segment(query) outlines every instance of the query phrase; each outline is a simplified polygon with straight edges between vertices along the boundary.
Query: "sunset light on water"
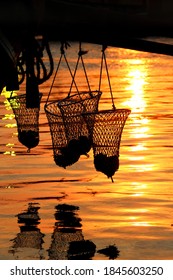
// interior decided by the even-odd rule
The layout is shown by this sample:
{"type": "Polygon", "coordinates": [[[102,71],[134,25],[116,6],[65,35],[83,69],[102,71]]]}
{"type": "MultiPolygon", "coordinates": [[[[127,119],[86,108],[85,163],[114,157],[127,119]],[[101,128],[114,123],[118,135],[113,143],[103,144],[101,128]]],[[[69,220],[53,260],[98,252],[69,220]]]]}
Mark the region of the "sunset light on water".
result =
{"type": "MultiPolygon", "coordinates": [[[[89,151],[89,157],[82,155],[77,163],[65,169],[56,165],[54,161],[50,131],[44,110],[44,106],[50,87],[51,79],[39,87],[43,95],[41,102],[39,121],[40,125],[40,141],[38,146],[34,148],[28,153],[27,148],[18,141],[17,128],[13,113],[7,102],[7,93],[3,93],[0,97],[0,127],[1,131],[0,142],[1,173],[0,186],[1,213],[0,218],[0,259],[7,259],[57,259],[63,257],[57,254],[53,256],[50,252],[50,248],[58,248],[58,241],[68,236],[57,234],[58,210],[59,205],[66,204],[78,207],[75,213],[74,228],[81,231],[68,237],[74,240],[82,239],[92,241],[96,246],[95,254],[91,254],[91,259],[109,259],[97,251],[114,243],[120,252],[116,259],[172,259],[173,244],[172,187],[173,153],[172,149],[173,125],[172,62],[172,57],[109,47],[106,51],[116,108],[129,108],[131,112],[124,127],[121,139],[119,169],[114,176],[114,183],[101,172],[95,170],[93,162],[93,150],[89,151]],[[19,222],[17,215],[27,211],[30,204],[34,207],[39,207],[38,212],[39,218],[36,228],[38,244],[22,245],[24,239],[23,224],[19,222]]],[[[83,48],[89,50],[84,59],[93,90],[98,88],[101,47],[90,44],[84,44],[83,48]]],[[[67,77],[62,75],[55,86],[50,98],[54,99],[65,96],[68,88],[68,82],[67,77]]],[[[111,109],[112,107],[108,84],[105,75],[102,84],[102,94],[99,105],[99,109],[111,109]]],[[[68,55],[69,62],[74,66],[78,48],[78,43],[72,43],[68,55]]],[[[59,52],[59,46],[52,42],[51,47],[55,54],[58,62],[59,52]]],[[[79,68],[79,74],[80,87],[86,88],[82,74],[79,68]]],[[[68,247],[68,238],[64,246],[68,247]]],[[[31,238],[28,231],[24,233],[31,238]]],[[[20,92],[24,92],[24,85],[20,92]]]]}

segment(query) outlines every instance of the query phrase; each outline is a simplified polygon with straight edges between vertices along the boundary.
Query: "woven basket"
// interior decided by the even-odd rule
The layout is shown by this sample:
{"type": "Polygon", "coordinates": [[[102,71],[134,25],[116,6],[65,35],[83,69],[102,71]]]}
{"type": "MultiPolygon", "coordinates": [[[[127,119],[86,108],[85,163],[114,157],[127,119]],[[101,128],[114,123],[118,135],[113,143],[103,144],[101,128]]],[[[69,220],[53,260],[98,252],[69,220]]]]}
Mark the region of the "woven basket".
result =
{"type": "Polygon", "coordinates": [[[86,121],[83,117],[82,114],[86,112],[90,112],[95,113],[98,111],[98,106],[100,98],[102,93],[99,91],[95,91],[91,92],[80,92],[76,94],[70,96],[58,102],[58,105],[62,114],[64,122],[66,129],[66,135],[69,141],[73,138],[77,139],[81,136],[85,136],[85,137],[89,138],[90,134],[89,135],[88,127],[86,121]]]}
{"type": "MultiPolygon", "coordinates": [[[[39,114],[40,108],[27,108],[26,105],[26,94],[23,94],[19,96],[15,96],[8,98],[8,100],[10,104],[16,119],[18,132],[18,138],[19,142],[28,148],[29,153],[30,149],[36,147],[39,143],[39,114]]],[[[39,93],[40,102],[43,94],[39,93]]]]}
{"type": "Polygon", "coordinates": [[[78,158],[71,159],[71,160],[64,156],[63,153],[63,149],[67,148],[68,143],[67,136],[66,138],[65,128],[63,120],[63,118],[59,109],[58,106],[57,102],[51,102],[44,105],[45,112],[47,117],[51,135],[52,140],[53,154],[55,163],[59,166],[65,168],[70,165],[71,165],[77,161],[78,161],[78,158]]]}
{"type": "Polygon", "coordinates": [[[52,141],[54,160],[57,165],[65,168],[77,162],[82,154],[88,155],[87,154],[91,148],[90,134],[88,130],[88,127],[82,115],[83,112],[96,112],[98,108],[98,104],[101,92],[94,92],[92,98],[89,92],[81,92],[81,99],[78,94],[76,94],[64,99],[46,104],[45,105],[45,110],[47,117],[50,129],[52,141]]]}
{"type": "Polygon", "coordinates": [[[67,117],[73,115],[80,114],[86,112],[96,112],[98,109],[98,105],[102,92],[100,91],[88,91],[84,92],[80,92],[76,94],[72,95],[69,96],[64,99],[60,100],[58,103],[58,105],[61,111],[63,116],[67,117]]]}
{"type": "Polygon", "coordinates": [[[48,121],[51,134],[53,151],[54,160],[56,164],[57,165],[61,167],[65,168],[72,165],[78,161],[80,157],[81,153],[80,154],[79,144],[77,139],[76,134],[79,135],[79,125],[77,121],[78,120],[72,120],[68,124],[70,129],[72,125],[74,128],[75,126],[75,132],[72,128],[71,130],[75,133],[70,133],[71,137],[69,137],[69,133],[66,128],[63,117],[58,106],[58,102],[56,101],[57,102],[53,102],[46,104],[45,105],[45,110],[48,121]]]}
{"type": "Polygon", "coordinates": [[[106,110],[100,111],[96,113],[87,113],[83,115],[87,122],[89,131],[90,131],[90,136],[92,140],[93,151],[94,157],[94,163],[96,170],[102,172],[112,179],[112,177],[119,167],[119,152],[121,137],[125,123],[131,111],[128,109],[117,109],[113,110],[106,110]]]}

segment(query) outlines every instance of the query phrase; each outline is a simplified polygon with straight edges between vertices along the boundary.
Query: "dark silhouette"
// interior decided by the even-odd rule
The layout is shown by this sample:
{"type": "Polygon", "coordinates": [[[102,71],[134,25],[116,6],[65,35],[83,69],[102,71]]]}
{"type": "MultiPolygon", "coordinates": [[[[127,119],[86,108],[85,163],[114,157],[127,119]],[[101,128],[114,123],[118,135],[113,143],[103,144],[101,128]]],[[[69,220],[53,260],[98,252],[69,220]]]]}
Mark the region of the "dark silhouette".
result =
{"type": "Polygon", "coordinates": [[[49,259],[62,259],[60,260],[66,259],[70,260],[75,259],[90,259],[95,255],[96,245],[92,241],[86,240],[84,238],[81,227],[82,227],[81,218],[78,217],[77,212],[79,209],[79,207],[72,205],[64,204],[60,204],[56,206],[55,218],[58,222],[55,222],[55,228],[52,237],[52,242],[50,247],[48,251],[49,259]]]}
{"type": "Polygon", "coordinates": [[[114,245],[109,245],[109,246],[104,248],[97,251],[98,252],[96,253],[103,254],[108,257],[110,258],[108,259],[112,259],[112,260],[117,258],[118,257],[120,252],[116,246],[114,245]]]}
{"type": "Polygon", "coordinates": [[[38,210],[41,208],[32,203],[29,203],[28,208],[25,212],[20,213],[17,215],[18,219],[18,223],[20,224],[20,233],[18,233],[16,237],[12,240],[13,242],[13,247],[12,245],[13,250],[11,250],[16,256],[16,258],[21,258],[19,259],[23,258],[23,256],[25,249],[23,248],[27,248],[27,255],[32,254],[30,250],[28,250],[28,248],[33,249],[37,249],[38,254],[39,256],[36,255],[36,252],[34,253],[35,257],[42,259],[40,258],[42,258],[40,253],[42,248],[44,234],[40,232],[40,230],[37,226],[40,222],[39,223],[40,219],[38,212],[38,210]],[[21,253],[21,257],[20,257],[20,253],[21,253]]]}

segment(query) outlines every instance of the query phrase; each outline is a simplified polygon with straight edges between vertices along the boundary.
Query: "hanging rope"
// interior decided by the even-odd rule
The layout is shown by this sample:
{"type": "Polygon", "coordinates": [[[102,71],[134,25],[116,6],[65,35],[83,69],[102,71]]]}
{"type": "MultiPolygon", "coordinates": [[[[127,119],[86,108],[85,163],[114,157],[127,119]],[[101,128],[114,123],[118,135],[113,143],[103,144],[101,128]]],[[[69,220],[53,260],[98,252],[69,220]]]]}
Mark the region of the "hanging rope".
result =
{"type": "Polygon", "coordinates": [[[68,69],[72,78],[72,80],[75,85],[77,91],[79,94],[78,88],[74,79],[74,77],[72,73],[71,69],[66,56],[64,48],[66,48],[67,49],[71,45],[66,42],[61,42],[60,53],[61,53],[58,63],[55,73],[54,77],[53,78],[51,86],[47,97],[46,104],[48,103],[50,95],[52,91],[52,89],[54,85],[54,83],[58,73],[62,60],[63,57],[65,61],[68,69]]]}
{"type": "Polygon", "coordinates": [[[113,96],[109,74],[108,67],[105,53],[106,47],[104,44],[102,47],[102,52],[100,69],[99,86],[99,91],[101,88],[102,77],[103,67],[103,63],[105,63],[106,72],[108,80],[112,104],[112,110],[104,110],[98,111],[94,113],[83,113],[84,117],[86,120],[92,141],[94,160],[94,165],[96,170],[105,174],[109,179],[110,177],[113,183],[113,176],[119,168],[119,151],[120,147],[121,137],[125,123],[130,113],[130,109],[116,109],[113,96]]]}
{"type": "Polygon", "coordinates": [[[85,136],[86,136],[88,142],[89,135],[86,122],[83,118],[82,113],[87,112],[96,112],[98,109],[98,105],[101,94],[101,92],[99,91],[92,91],[90,86],[88,77],[83,58],[83,55],[87,54],[89,52],[87,51],[82,50],[81,46],[81,42],[80,41],[79,46],[78,56],[73,75],[71,84],[68,95],[65,99],[59,100],[58,105],[62,114],[66,128],[67,138],[70,139],[74,138],[78,139],[80,135],[85,136]],[[76,75],[78,68],[80,60],[81,60],[82,66],[85,76],[86,81],[88,86],[88,90],[86,91],[79,91],[78,90],[76,94],[71,94],[73,83],[75,83],[76,75]],[[74,126],[72,122],[74,122],[75,126],[74,126]]]}
{"type": "Polygon", "coordinates": [[[68,120],[65,118],[76,115],[80,115],[84,112],[93,112],[97,111],[98,107],[98,103],[101,95],[101,91],[92,91],[90,85],[86,69],[83,58],[83,54],[84,55],[88,53],[88,51],[82,50],[81,45],[81,41],[79,44],[79,48],[77,61],[75,67],[74,72],[72,76],[72,81],[70,87],[69,92],[66,98],[61,100],[60,100],[58,104],[62,114],[64,116],[64,120],[68,120]],[[71,93],[72,91],[73,83],[74,85],[76,79],[76,75],[78,68],[80,60],[81,60],[82,66],[85,76],[86,82],[87,82],[88,90],[79,92],[77,88],[77,93],[72,95],[71,93]]]}
{"type": "Polygon", "coordinates": [[[105,51],[107,47],[108,46],[104,45],[102,47],[102,52],[101,63],[100,70],[99,85],[99,91],[101,88],[102,75],[103,69],[103,62],[105,63],[105,67],[108,81],[110,93],[112,102],[112,107],[114,111],[116,108],[114,102],[113,94],[110,80],[109,72],[107,62],[105,51]]]}
{"type": "MultiPolygon", "coordinates": [[[[61,54],[58,63],[52,82],[46,102],[45,106],[44,106],[49,125],[51,134],[53,150],[53,154],[55,163],[59,166],[65,168],[77,162],[80,156],[80,153],[75,141],[70,141],[68,137],[67,136],[67,129],[65,124],[64,123],[64,119],[58,105],[59,104],[59,100],[52,102],[48,103],[52,89],[54,85],[55,80],[58,74],[59,69],[62,62],[63,57],[65,61],[67,66],[68,71],[69,71],[72,78],[73,80],[73,75],[70,67],[66,57],[64,48],[71,46],[67,43],[62,41],[60,49],[61,54]]],[[[76,84],[74,80],[74,83],[76,87],[78,93],[78,89],[76,84]]]]}
{"type": "Polygon", "coordinates": [[[70,96],[73,84],[75,81],[75,79],[78,67],[80,60],[81,60],[82,65],[84,72],[85,76],[89,91],[90,94],[91,92],[91,90],[88,77],[84,62],[83,57],[83,55],[87,54],[89,52],[87,51],[82,50],[81,46],[81,42],[79,42],[79,48],[78,57],[74,72],[72,81],[69,92],[68,96],[70,96]]]}
{"type": "Polygon", "coordinates": [[[83,55],[87,54],[89,52],[87,51],[82,50],[81,45],[81,41],[79,44],[79,54],[78,54],[81,59],[82,64],[86,79],[89,91],[90,93],[91,91],[91,90],[88,77],[85,66],[83,58],[83,55]]]}
{"type": "MultiPolygon", "coordinates": [[[[77,87],[75,78],[76,72],[78,68],[79,61],[84,53],[80,47],[78,55],[77,62],[75,66],[74,72],[73,74],[66,58],[64,48],[66,48],[65,43],[62,43],[60,49],[61,53],[60,57],[55,73],[49,92],[45,106],[45,110],[49,124],[52,140],[54,159],[55,163],[59,166],[64,167],[71,165],[78,161],[81,155],[87,155],[91,148],[91,142],[89,138],[89,133],[87,125],[82,115],[83,112],[94,112],[98,110],[98,103],[101,93],[97,91],[91,92],[90,86],[88,91],[84,92],[80,92],[77,87]],[[48,102],[54,83],[58,73],[61,62],[63,57],[64,57],[68,70],[72,78],[72,81],[67,96],[63,99],[58,100],[53,102],[48,102]],[[76,89],[76,93],[72,95],[71,92],[73,84],[75,85],[76,89]]],[[[84,67],[84,62],[82,61],[83,68],[85,69],[85,77],[87,77],[86,69],[84,67]]]]}

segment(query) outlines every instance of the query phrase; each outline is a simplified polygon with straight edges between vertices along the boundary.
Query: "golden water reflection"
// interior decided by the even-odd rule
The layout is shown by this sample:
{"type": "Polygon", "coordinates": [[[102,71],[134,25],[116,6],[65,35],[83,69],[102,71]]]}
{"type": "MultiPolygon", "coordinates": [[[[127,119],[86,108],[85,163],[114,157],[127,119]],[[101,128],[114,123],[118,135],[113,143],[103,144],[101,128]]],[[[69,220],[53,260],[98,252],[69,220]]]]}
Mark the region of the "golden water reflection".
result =
{"type": "MultiPolygon", "coordinates": [[[[111,244],[117,244],[121,251],[120,258],[125,259],[132,258],[136,259],[153,257],[160,258],[171,258],[173,246],[172,231],[171,223],[173,222],[171,214],[172,210],[172,200],[171,175],[171,167],[168,168],[164,166],[164,156],[162,151],[169,151],[163,147],[163,141],[154,147],[155,142],[154,135],[158,128],[157,124],[167,124],[167,118],[164,123],[160,120],[152,126],[153,120],[149,117],[149,106],[155,97],[151,96],[149,92],[151,87],[153,90],[152,84],[146,89],[148,79],[151,75],[145,65],[145,57],[138,60],[134,59],[128,60],[129,64],[125,66],[127,75],[124,75],[124,64],[116,78],[117,79],[126,79],[125,83],[121,83],[121,87],[125,87],[124,97],[120,97],[122,108],[130,107],[132,111],[129,117],[127,125],[124,130],[121,156],[122,162],[121,167],[115,179],[115,184],[112,184],[102,176],[97,174],[92,166],[92,154],[88,159],[82,158],[80,163],[71,168],[66,171],[57,168],[52,161],[51,152],[48,148],[49,139],[46,133],[42,133],[42,142],[46,146],[40,146],[40,156],[26,157],[26,162],[27,170],[23,171],[20,164],[23,164],[22,157],[17,157],[20,161],[16,164],[14,172],[21,172],[20,176],[12,178],[9,176],[7,187],[1,191],[5,192],[3,203],[6,203],[7,197],[14,200],[15,207],[21,208],[24,206],[19,207],[20,202],[23,205],[34,192],[35,197],[40,197],[41,209],[40,213],[42,218],[40,226],[41,232],[45,233],[45,246],[46,250],[53,240],[50,238],[54,232],[54,227],[56,220],[52,218],[55,211],[56,197],[64,192],[64,202],[69,204],[73,203],[80,206],[80,210],[79,214],[82,219],[83,225],[82,230],[86,239],[93,240],[99,249],[104,247],[111,242],[111,244]],[[22,183],[22,188],[18,188],[20,181],[26,184],[22,183]],[[61,177],[63,179],[58,182],[61,177]]],[[[46,125],[44,116],[42,116],[42,126],[45,130],[46,125]]],[[[14,142],[10,140],[5,149],[11,149],[10,144],[14,142]]],[[[159,131],[156,135],[156,141],[160,142],[159,131]]],[[[166,128],[162,132],[164,137],[166,136],[165,132],[166,128]]],[[[152,108],[157,115],[157,108],[152,108]]],[[[166,164],[172,164],[170,159],[166,164]]],[[[106,104],[110,107],[108,99],[106,104]]],[[[160,106],[161,99],[157,102],[160,106]]],[[[9,230],[11,236],[13,230],[9,230]]],[[[8,212],[7,218],[11,215],[8,212]]],[[[37,202],[38,199],[32,199],[37,202]]],[[[94,257],[100,258],[100,255],[94,257]]]]}
{"type": "Polygon", "coordinates": [[[146,101],[144,97],[144,87],[146,83],[147,85],[147,71],[145,66],[143,65],[133,65],[134,68],[130,67],[129,73],[127,75],[126,79],[128,83],[127,87],[125,88],[126,90],[131,92],[131,98],[123,103],[123,105],[128,106],[130,106],[133,112],[133,113],[138,112],[144,112],[146,108],[146,101]]]}
{"type": "Polygon", "coordinates": [[[125,106],[130,107],[131,111],[131,117],[130,115],[132,125],[130,131],[131,137],[140,140],[137,142],[136,140],[136,145],[131,146],[131,151],[133,152],[138,151],[136,152],[147,150],[144,139],[150,137],[149,123],[150,121],[148,118],[144,116],[144,112],[147,110],[147,104],[145,96],[145,86],[147,83],[147,68],[145,64],[145,60],[143,59],[139,60],[134,59],[129,61],[129,65],[126,66],[129,70],[126,77],[125,78],[128,83],[128,84],[125,88],[125,90],[131,94],[131,97],[122,103],[122,106],[127,107],[125,106]]]}
{"type": "MultiPolygon", "coordinates": [[[[131,96],[122,105],[126,107],[130,107],[131,111],[130,119],[132,125],[129,131],[130,138],[134,140],[132,145],[128,147],[131,153],[128,159],[131,163],[130,162],[130,167],[133,172],[137,172],[141,174],[146,172],[150,172],[156,169],[155,165],[151,163],[147,163],[146,157],[148,156],[147,154],[148,146],[147,146],[150,136],[151,138],[150,124],[150,120],[145,116],[145,112],[147,112],[147,100],[145,94],[145,87],[147,84],[148,75],[147,66],[145,59],[141,59],[135,60],[130,60],[127,66],[129,70],[125,79],[128,84],[125,89],[131,96]]],[[[150,212],[147,206],[142,208],[136,208],[131,211],[128,206],[125,210],[128,214],[128,218],[127,223],[134,227],[147,227],[153,225],[153,221],[148,220],[148,215],[144,214],[150,212]]],[[[131,197],[143,199],[141,197],[145,197],[147,188],[149,187],[148,184],[142,185],[135,182],[131,184],[134,186],[134,191],[131,195],[131,197]]]]}
{"type": "Polygon", "coordinates": [[[6,120],[10,120],[14,119],[14,114],[5,114],[5,116],[1,119],[6,120]]]}
{"type": "MultiPolygon", "coordinates": [[[[16,122],[14,122],[15,118],[15,115],[12,113],[10,113],[8,112],[13,110],[12,109],[8,100],[8,99],[11,95],[11,92],[8,91],[4,88],[2,95],[6,98],[4,102],[5,108],[5,109],[8,113],[5,113],[3,117],[2,116],[2,120],[9,121],[6,125],[5,123],[5,128],[9,129],[14,128],[18,127],[17,126],[16,122]]],[[[8,148],[4,153],[5,155],[16,156],[16,153],[14,149],[15,144],[13,143],[7,143],[6,146],[8,148]]],[[[16,95],[16,93],[13,93],[13,95],[16,95]]],[[[15,136],[15,133],[14,134],[15,136]]]]}
{"type": "MultiPolygon", "coordinates": [[[[125,79],[128,84],[125,88],[126,92],[130,92],[131,97],[122,103],[122,106],[126,107],[130,107],[131,111],[130,119],[131,121],[131,126],[129,132],[132,140],[136,139],[135,144],[131,145],[128,149],[132,152],[131,161],[138,161],[144,162],[145,157],[144,153],[140,154],[140,152],[147,151],[146,139],[150,138],[151,136],[149,125],[150,121],[144,114],[147,109],[147,103],[145,95],[145,86],[147,83],[147,78],[148,74],[147,69],[147,65],[144,58],[139,59],[134,59],[129,61],[127,65],[127,69],[129,69],[127,75],[125,79]]],[[[144,165],[139,166],[139,165],[132,164],[134,169],[142,171],[150,170],[154,167],[149,164],[144,166],[144,165]]]]}

